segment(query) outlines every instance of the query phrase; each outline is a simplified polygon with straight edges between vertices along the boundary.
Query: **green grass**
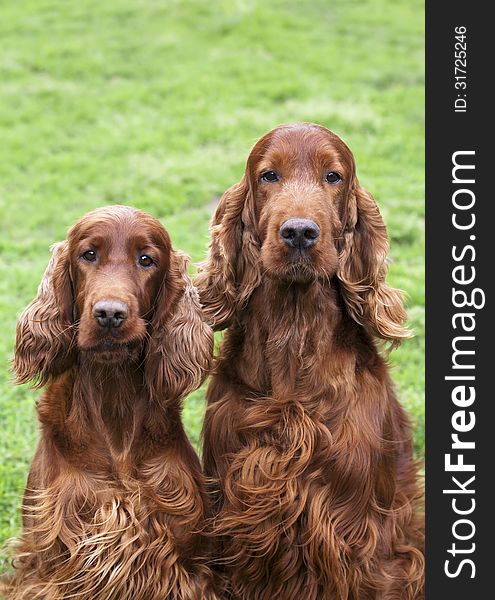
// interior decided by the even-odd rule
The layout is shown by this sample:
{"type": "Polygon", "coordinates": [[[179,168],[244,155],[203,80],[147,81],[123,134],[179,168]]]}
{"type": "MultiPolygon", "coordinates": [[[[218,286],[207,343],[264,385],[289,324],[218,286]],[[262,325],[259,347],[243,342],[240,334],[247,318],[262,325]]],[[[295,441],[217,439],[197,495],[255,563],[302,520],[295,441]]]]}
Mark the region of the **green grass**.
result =
{"type": "MultiPolygon", "coordinates": [[[[2,1],[0,71],[0,365],[0,541],[18,532],[19,504],[37,435],[34,405],[38,392],[9,383],[9,367],[17,315],[33,296],[47,260],[49,244],[64,238],[68,227],[84,212],[107,203],[127,203],[151,212],[166,225],[176,245],[200,261],[206,252],[208,219],[214,199],[241,176],[250,147],[259,136],[280,123],[304,120],[319,122],[340,134],[354,151],[361,183],[375,194],[392,236],[390,282],[408,292],[408,312],[417,336],[392,354],[393,375],[403,402],[414,418],[416,450],[421,457],[424,447],[424,277],[423,4],[421,0],[314,0],[305,2],[248,0],[222,1],[87,0],[77,3],[58,0],[2,1]]],[[[191,438],[197,445],[203,410],[204,389],[187,399],[184,417],[191,438]]]]}

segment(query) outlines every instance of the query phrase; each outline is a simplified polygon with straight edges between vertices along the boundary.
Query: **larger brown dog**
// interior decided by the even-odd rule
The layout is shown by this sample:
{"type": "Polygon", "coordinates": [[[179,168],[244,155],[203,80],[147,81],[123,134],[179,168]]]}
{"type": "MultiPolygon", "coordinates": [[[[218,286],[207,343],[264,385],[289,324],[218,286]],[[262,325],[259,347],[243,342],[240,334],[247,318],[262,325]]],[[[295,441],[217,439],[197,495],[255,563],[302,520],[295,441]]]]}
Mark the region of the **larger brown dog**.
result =
{"type": "Polygon", "coordinates": [[[409,335],[403,326],[406,317],[399,292],[385,283],[388,244],[386,230],[373,198],[357,182],[353,154],[336,135],[317,125],[281,126],[260,139],[251,152],[244,177],[223,195],[213,219],[210,255],[196,281],[209,321],[218,329],[228,328],[208,393],[208,407],[204,430],[204,465],[216,491],[215,532],[226,596],[240,600],[408,600],[422,597],[423,558],[419,492],[408,421],[395,396],[384,359],[379,354],[374,337],[396,343],[409,335]]]}
{"type": "Polygon", "coordinates": [[[67,242],[58,245],[35,299],[22,314],[18,324],[14,366],[20,383],[34,379],[48,386],[37,404],[42,434],[30,473],[25,497],[24,528],[15,562],[17,569],[7,594],[8,599],[81,600],[214,600],[209,570],[204,564],[202,530],[206,503],[199,461],[185,435],[180,418],[180,398],[200,384],[208,368],[212,349],[212,332],[203,321],[196,291],[187,277],[185,256],[172,250],[168,234],[158,221],[143,212],[115,205],[89,213],[70,230],[67,242]]]}

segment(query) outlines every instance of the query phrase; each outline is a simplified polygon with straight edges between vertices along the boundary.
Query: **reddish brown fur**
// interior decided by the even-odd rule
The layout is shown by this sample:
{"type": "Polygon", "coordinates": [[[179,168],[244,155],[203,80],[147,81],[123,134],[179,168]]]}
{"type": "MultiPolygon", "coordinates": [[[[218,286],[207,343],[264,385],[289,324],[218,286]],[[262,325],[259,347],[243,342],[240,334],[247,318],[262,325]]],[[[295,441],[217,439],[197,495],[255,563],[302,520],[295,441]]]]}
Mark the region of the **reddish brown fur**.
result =
{"type": "Polygon", "coordinates": [[[388,243],[386,230],[374,200],[357,182],[353,154],[337,136],[320,126],[305,124],[279,127],[259,140],[249,156],[245,176],[224,194],[213,218],[210,254],[196,281],[207,318],[216,329],[227,328],[208,393],[208,408],[203,431],[205,472],[212,480],[215,501],[214,534],[226,597],[238,600],[416,600],[423,597],[423,574],[421,492],[413,459],[409,421],[395,396],[385,360],[379,355],[374,336],[395,344],[408,335],[400,293],[385,283],[388,243]],[[312,218],[322,231],[318,242],[309,250],[293,252],[283,241],[278,231],[286,218],[312,218]],[[269,168],[281,176],[278,182],[263,182],[259,176],[269,168]],[[343,181],[330,185],[324,178],[328,171],[339,171],[343,181]]]}
{"type": "Polygon", "coordinates": [[[172,250],[168,234],[158,221],[145,213],[127,207],[113,206],[90,212],[69,231],[68,240],[57,245],[36,297],[21,316],[18,325],[14,365],[19,383],[35,380],[47,386],[38,403],[41,437],[29,475],[23,517],[24,526],[14,562],[16,568],[6,593],[8,599],[189,600],[215,599],[205,558],[203,527],[206,514],[206,500],[199,462],[184,432],[180,418],[181,398],[201,383],[208,369],[212,350],[212,332],[203,320],[196,291],[188,278],[186,256],[172,250]],[[128,317],[117,330],[100,327],[92,314],[94,303],[103,299],[124,301],[129,309],[128,317]],[[148,267],[139,265],[138,258],[145,253],[155,261],[148,267]],[[88,250],[95,250],[99,259],[89,263],[82,255],[88,250]]]}

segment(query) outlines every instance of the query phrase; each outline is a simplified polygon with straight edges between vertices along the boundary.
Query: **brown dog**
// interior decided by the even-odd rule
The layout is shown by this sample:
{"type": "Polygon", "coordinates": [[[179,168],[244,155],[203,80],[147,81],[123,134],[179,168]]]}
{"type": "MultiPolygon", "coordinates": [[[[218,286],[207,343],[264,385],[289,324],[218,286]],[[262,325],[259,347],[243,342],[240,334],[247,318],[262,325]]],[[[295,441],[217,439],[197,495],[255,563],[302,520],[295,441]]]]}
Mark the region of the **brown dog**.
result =
{"type": "Polygon", "coordinates": [[[217,329],[227,329],[208,394],[208,408],[204,428],[204,464],[216,497],[214,529],[226,597],[238,600],[410,600],[422,597],[423,573],[421,502],[408,420],[396,398],[386,365],[377,348],[375,337],[395,343],[408,336],[400,293],[385,283],[388,235],[374,200],[357,182],[353,155],[340,138],[321,126],[306,124],[277,127],[258,141],[250,154],[243,179],[224,193],[213,219],[210,254],[196,281],[208,320],[217,329]]]}
{"type": "Polygon", "coordinates": [[[19,319],[14,365],[19,384],[33,379],[47,388],[38,403],[41,437],[28,479],[23,520],[24,528],[15,562],[17,568],[6,596],[10,599],[39,598],[46,600],[201,600],[217,598],[210,588],[210,572],[204,563],[203,528],[206,502],[199,462],[185,434],[180,419],[180,398],[200,385],[209,366],[212,349],[212,334],[202,317],[196,291],[187,275],[185,256],[172,250],[168,234],[157,220],[142,212],[123,206],[112,206],[87,213],[69,232],[67,241],[57,245],[37,295],[19,319]]]}

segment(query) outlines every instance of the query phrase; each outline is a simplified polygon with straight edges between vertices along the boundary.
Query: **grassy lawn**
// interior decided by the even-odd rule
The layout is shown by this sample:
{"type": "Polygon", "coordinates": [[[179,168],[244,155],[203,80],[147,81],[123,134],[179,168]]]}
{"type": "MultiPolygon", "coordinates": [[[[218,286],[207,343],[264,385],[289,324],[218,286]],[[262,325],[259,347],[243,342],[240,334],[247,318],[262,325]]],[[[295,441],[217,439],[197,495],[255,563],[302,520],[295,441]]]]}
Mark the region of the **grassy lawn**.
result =
{"type": "MultiPolygon", "coordinates": [[[[257,138],[279,123],[304,120],[318,122],[337,132],[355,152],[361,183],[375,195],[390,230],[392,259],[389,281],[408,293],[408,311],[416,336],[392,354],[393,374],[402,400],[414,419],[417,455],[424,451],[424,279],[423,4],[421,0],[313,0],[305,2],[248,0],[222,1],[85,0],[77,3],[54,0],[5,0],[1,5],[0,104],[0,542],[16,533],[19,525],[19,504],[37,433],[34,405],[38,392],[10,385],[9,371],[16,317],[33,296],[48,259],[48,245],[64,237],[68,227],[83,213],[100,205],[126,203],[151,212],[165,224],[176,246],[200,261],[207,246],[209,217],[214,200],[240,177],[250,148],[257,138]]],[[[183,418],[196,445],[202,420],[204,389],[188,398],[183,418]]]]}

